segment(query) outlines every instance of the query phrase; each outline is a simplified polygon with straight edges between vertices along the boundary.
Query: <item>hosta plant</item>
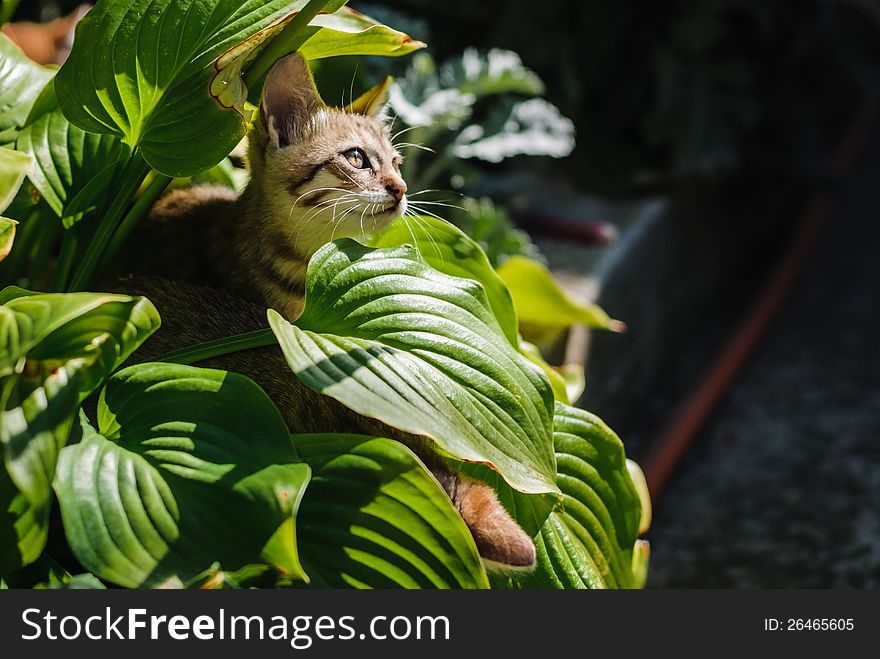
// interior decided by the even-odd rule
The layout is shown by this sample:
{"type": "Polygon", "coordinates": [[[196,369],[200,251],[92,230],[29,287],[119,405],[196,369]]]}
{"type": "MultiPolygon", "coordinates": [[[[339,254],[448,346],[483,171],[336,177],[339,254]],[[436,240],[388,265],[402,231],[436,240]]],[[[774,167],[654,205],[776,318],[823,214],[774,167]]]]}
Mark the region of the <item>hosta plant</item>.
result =
{"type": "Polygon", "coordinates": [[[0,37],[0,199],[5,217],[0,224],[0,459],[0,580],[10,587],[244,587],[265,586],[453,588],[521,587],[638,587],[645,578],[647,498],[618,438],[596,417],[571,407],[552,370],[521,340],[525,317],[541,300],[541,284],[526,303],[507,286],[514,274],[496,271],[477,243],[439,218],[423,218],[416,227],[401,219],[365,245],[346,239],[327,244],[309,263],[305,311],[293,324],[269,310],[264,331],[187,349],[160,361],[130,363],[131,356],[161,325],[161,312],[146,298],[94,291],[102,268],[174,177],[214,178],[247,130],[266,73],[276,59],[296,49],[310,59],[343,55],[404,55],[424,45],[333,0],[100,0],[79,26],[70,59],[57,71],[31,63],[4,37],[0,37]],[[463,471],[494,486],[516,520],[534,537],[539,559],[533,571],[505,578],[488,574],[467,527],[430,471],[408,447],[387,437],[344,434],[291,435],[275,403],[243,374],[199,367],[198,358],[266,344],[279,344],[294,379],[366,416],[422,437],[463,471]]]}

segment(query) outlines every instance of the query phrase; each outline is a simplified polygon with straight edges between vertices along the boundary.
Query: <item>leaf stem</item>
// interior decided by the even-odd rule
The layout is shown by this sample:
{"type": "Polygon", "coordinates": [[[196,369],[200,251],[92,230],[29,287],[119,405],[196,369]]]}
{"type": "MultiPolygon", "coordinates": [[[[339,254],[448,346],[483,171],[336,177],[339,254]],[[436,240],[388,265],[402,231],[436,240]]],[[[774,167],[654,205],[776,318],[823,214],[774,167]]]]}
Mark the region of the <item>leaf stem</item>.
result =
{"type": "Polygon", "coordinates": [[[153,361],[168,362],[182,364],[190,364],[223,355],[249,349],[270,346],[278,343],[272,330],[267,328],[253,331],[202,343],[175,351],[156,357],[153,361]]]}
{"type": "Polygon", "coordinates": [[[57,292],[61,292],[65,290],[71,269],[75,258],[79,243],[78,238],[73,227],[65,230],[63,235],[61,247],[51,285],[51,290],[57,292]]]}
{"type": "Polygon", "coordinates": [[[281,31],[249,66],[244,74],[244,82],[249,90],[253,90],[264,78],[270,69],[278,59],[300,48],[312,35],[306,29],[310,21],[335,0],[310,0],[290,22],[281,31]]]}
{"type": "Polygon", "coordinates": [[[109,242],[100,260],[98,270],[102,270],[115,257],[138,223],[150,210],[157,199],[161,196],[173,179],[168,176],[159,173],[154,170],[148,175],[150,179],[142,193],[122,220],[109,242]]]}
{"type": "Polygon", "coordinates": [[[150,167],[136,150],[123,167],[120,180],[117,184],[117,192],[106,212],[101,216],[97,227],[88,244],[77,269],[67,289],[69,291],[86,290],[92,283],[99,263],[113,234],[119,225],[132,197],[137,191],[150,171],[150,167]]]}

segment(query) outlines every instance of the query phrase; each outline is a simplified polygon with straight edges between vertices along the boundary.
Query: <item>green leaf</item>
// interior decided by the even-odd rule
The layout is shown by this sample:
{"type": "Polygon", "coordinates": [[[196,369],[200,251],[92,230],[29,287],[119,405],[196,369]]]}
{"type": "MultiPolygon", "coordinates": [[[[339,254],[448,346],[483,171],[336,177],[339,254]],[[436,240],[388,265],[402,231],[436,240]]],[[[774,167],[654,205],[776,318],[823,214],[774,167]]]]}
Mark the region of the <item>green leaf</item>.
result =
{"type": "Polygon", "coordinates": [[[434,269],[445,274],[474,280],[482,284],[494,315],[512,346],[518,346],[516,314],[511,296],[505,284],[492,267],[486,255],[476,242],[455,226],[444,220],[427,216],[414,217],[409,215],[397,219],[371,238],[370,245],[379,248],[393,247],[409,244],[414,245],[425,262],[434,269]]]}
{"type": "Polygon", "coordinates": [[[142,298],[86,293],[65,295],[57,294],[36,294],[10,287],[0,292],[0,440],[3,465],[0,475],[0,508],[6,512],[0,521],[0,573],[29,563],[37,557],[45,544],[53,480],[58,453],[68,437],[79,404],[158,327],[158,315],[150,303],[142,298]]]}
{"type": "Polygon", "coordinates": [[[512,347],[493,316],[484,288],[476,281],[444,275],[426,266],[413,247],[370,249],[346,238],[323,247],[311,260],[307,275],[305,308],[295,327],[271,310],[268,318],[292,369],[308,387],[337,399],[359,414],[378,419],[401,430],[433,439],[440,451],[463,461],[485,463],[498,471],[513,488],[532,493],[556,491],[551,429],[553,397],[547,378],[512,347]]]}
{"type": "Polygon", "coordinates": [[[403,33],[381,24],[373,19],[347,7],[342,7],[334,13],[317,15],[310,23],[310,26],[321,28],[298,50],[306,59],[315,59],[340,56],[361,55],[386,56],[401,56],[426,47],[425,43],[415,40],[403,33]]]}
{"type": "Polygon", "coordinates": [[[44,552],[38,559],[31,564],[8,575],[7,582],[11,588],[56,589],[103,589],[107,588],[94,575],[87,573],[72,575],[50,556],[44,552]]]}
{"type": "Polygon", "coordinates": [[[645,475],[638,464],[631,459],[627,459],[626,466],[640,500],[641,514],[638,527],[638,532],[641,536],[649,530],[652,519],[652,508],[649,489],[645,475]]]}
{"type": "Polygon", "coordinates": [[[545,156],[560,158],[568,155],[575,146],[574,123],[563,115],[555,106],[541,98],[534,98],[525,101],[505,100],[498,104],[483,122],[468,125],[458,134],[450,148],[453,155],[458,158],[476,158],[495,163],[518,155],[545,156]]]}
{"type": "Polygon", "coordinates": [[[0,216],[0,262],[10,253],[13,244],[15,233],[15,228],[18,223],[14,220],[0,216]]]}
{"type": "Polygon", "coordinates": [[[556,400],[570,405],[570,400],[565,380],[561,374],[555,369],[544,359],[539,350],[535,345],[524,340],[520,340],[520,352],[543,371],[548,378],[552,388],[556,400]]]}
{"type": "Polygon", "coordinates": [[[0,212],[6,210],[18,191],[25,177],[31,172],[33,165],[33,159],[27,154],[0,146],[0,212]]]}
{"type": "MultiPolygon", "coordinates": [[[[240,75],[274,36],[308,3],[304,0],[135,0],[99,2],[78,25],[72,53],[57,75],[56,86],[64,115],[74,124],[89,132],[116,134],[132,149],[139,146],[147,163],[167,176],[192,176],[219,163],[244,136],[251,115],[243,106],[248,94],[240,75]]],[[[356,33],[345,33],[350,45],[361,42],[368,51],[390,50],[387,40],[390,33],[374,28],[356,33]]],[[[341,50],[340,37],[326,36],[323,48],[341,50]]],[[[332,29],[351,28],[351,19],[332,29]]]]}
{"type": "Polygon", "coordinates": [[[37,64],[25,56],[19,48],[5,35],[0,34],[0,146],[7,146],[14,143],[19,131],[24,125],[34,102],[47,82],[52,78],[53,72],[37,64]]]}
{"type": "MultiPolygon", "coordinates": [[[[31,158],[27,155],[4,147],[0,147],[0,214],[6,209],[18,191],[25,177],[33,165],[31,158]]],[[[0,262],[8,255],[12,247],[18,221],[0,216],[0,262]]]]}
{"type": "Polygon", "coordinates": [[[633,588],[641,585],[638,576],[633,573],[634,557],[641,516],[640,498],[629,472],[622,442],[601,420],[587,412],[557,402],[554,433],[558,470],[557,480],[563,495],[561,506],[551,513],[535,540],[538,557],[535,571],[522,581],[525,585],[543,588],[633,588]]]}
{"type": "Polygon", "coordinates": [[[118,135],[132,150],[138,145],[146,161],[161,173],[171,176],[191,176],[220,162],[245,134],[246,122],[242,116],[221,106],[209,93],[209,85],[214,72],[213,62],[224,52],[305,4],[305,0],[137,0],[99,2],[78,24],[72,52],[56,77],[56,87],[64,116],[85,131],[118,135]]]}
{"type": "MultiPolygon", "coordinates": [[[[498,274],[508,287],[513,300],[522,330],[538,328],[565,329],[575,324],[621,332],[625,326],[619,321],[613,320],[597,305],[574,300],[563,291],[546,267],[531,259],[521,256],[512,256],[497,269],[498,274]]],[[[523,331],[524,336],[528,337],[529,331],[523,331]]]]}
{"type": "MultiPolygon", "coordinates": [[[[285,43],[285,47],[278,50],[272,54],[277,59],[296,50],[307,59],[320,59],[329,57],[350,55],[401,56],[426,45],[344,6],[345,0],[334,0],[327,5],[322,12],[312,18],[297,39],[285,43]]],[[[293,13],[253,35],[245,41],[224,53],[215,64],[216,74],[210,83],[212,92],[224,106],[243,111],[248,97],[257,104],[259,88],[248,89],[241,74],[293,20],[297,15],[293,13]]]]}
{"type": "Polygon", "coordinates": [[[106,586],[94,575],[87,573],[70,576],[60,583],[54,583],[46,585],[38,585],[34,587],[38,589],[43,588],[53,590],[78,590],[83,589],[87,590],[106,589],[106,586]]]}
{"type": "Polygon", "coordinates": [[[484,53],[472,48],[467,48],[460,57],[447,61],[439,71],[439,83],[444,88],[456,88],[465,93],[473,94],[478,97],[510,93],[531,96],[538,96],[544,93],[544,84],[535,73],[524,66],[518,54],[510,50],[492,49],[484,53]]]}
{"type": "MultiPolygon", "coordinates": [[[[112,174],[121,146],[119,139],[112,135],[88,133],[68,122],[58,106],[53,84],[40,99],[38,115],[36,110],[32,113],[28,124],[19,135],[16,148],[34,157],[35,166],[28,177],[57,216],[62,217],[70,201],[103,171],[112,174]]],[[[103,180],[101,191],[109,185],[109,180],[103,180]]]]}
{"type": "Polygon", "coordinates": [[[35,561],[40,555],[46,543],[47,533],[48,502],[31,502],[18,489],[5,468],[0,470],[0,528],[0,574],[5,574],[35,561]]]}
{"type": "Polygon", "coordinates": [[[487,577],[472,536],[446,494],[417,457],[404,445],[391,439],[340,435],[294,435],[293,439],[299,454],[312,468],[313,477],[302,503],[298,520],[299,543],[303,562],[313,586],[371,588],[488,588],[487,577]]]}
{"type": "Polygon", "coordinates": [[[66,534],[77,559],[96,576],[126,587],[143,587],[188,580],[218,562],[232,570],[253,563],[267,563],[289,578],[305,578],[296,553],[295,516],[309,473],[309,467],[298,460],[281,415],[260,388],[245,376],[220,371],[168,364],[145,363],[127,368],[112,376],[99,400],[97,432],[84,420],[82,442],[63,449],[55,484],[66,534]]]}

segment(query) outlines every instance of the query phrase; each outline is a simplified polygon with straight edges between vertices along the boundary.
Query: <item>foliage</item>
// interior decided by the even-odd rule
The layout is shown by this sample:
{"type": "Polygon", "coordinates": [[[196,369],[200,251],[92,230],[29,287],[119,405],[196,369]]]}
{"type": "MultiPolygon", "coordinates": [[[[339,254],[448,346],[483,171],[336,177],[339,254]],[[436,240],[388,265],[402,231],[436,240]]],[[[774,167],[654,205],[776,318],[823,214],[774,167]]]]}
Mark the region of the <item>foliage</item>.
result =
{"type": "MultiPolygon", "coordinates": [[[[447,217],[480,241],[495,266],[514,253],[540,258],[538,250],[524,232],[517,230],[504,209],[484,197],[479,200],[468,198],[486,189],[487,172],[474,163],[494,164],[522,155],[560,157],[568,155],[574,146],[574,125],[554,105],[541,98],[545,86],[536,74],[524,66],[516,53],[496,48],[483,53],[470,48],[439,66],[428,53],[417,53],[403,77],[390,88],[389,101],[407,158],[403,170],[411,188],[420,192],[454,189],[466,195],[462,207],[448,206],[447,217]]],[[[432,201],[420,197],[414,204],[430,215],[432,201]]]]}
{"type": "MultiPolygon", "coordinates": [[[[0,99],[4,119],[0,199],[11,219],[0,224],[3,289],[0,295],[0,507],[0,579],[14,587],[200,587],[297,586],[487,588],[490,582],[469,530],[429,470],[409,448],[389,438],[337,434],[290,436],[278,409],[254,382],[235,373],[162,362],[124,363],[160,325],[159,312],[144,298],[88,292],[104,264],[174,177],[228,177],[228,156],[245,132],[259,80],[276,57],[297,48],[312,58],[361,53],[400,55],[422,46],[402,33],[346,10],[339,1],[101,0],[79,26],[71,58],[57,73],[36,66],[0,36],[0,99]],[[46,551],[51,515],[60,514],[64,540],[75,560],[46,551]]],[[[467,473],[487,481],[544,552],[534,573],[522,585],[637,587],[645,570],[637,540],[645,507],[616,437],[590,415],[562,406],[567,391],[548,380],[549,367],[520,341],[521,290],[507,284],[477,242],[440,218],[422,217],[412,224],[402,219],[365,246],[346,239],[324,246],[308,264],[306,311],[292,324],[270,311],[266,330],[193,348],[174,357],[178,362],[270,343],[281,344],[295,379],[397,429],[422,436],[467,473]],[[547,548],[568,547],[567,564],[547,548]],[[579,460],[574,468],[562,468],[570,454],[579,460]]],[[[505,57],[485,61],[446,70],[465,95],[538,91],[538,82],[505,57]]]]}

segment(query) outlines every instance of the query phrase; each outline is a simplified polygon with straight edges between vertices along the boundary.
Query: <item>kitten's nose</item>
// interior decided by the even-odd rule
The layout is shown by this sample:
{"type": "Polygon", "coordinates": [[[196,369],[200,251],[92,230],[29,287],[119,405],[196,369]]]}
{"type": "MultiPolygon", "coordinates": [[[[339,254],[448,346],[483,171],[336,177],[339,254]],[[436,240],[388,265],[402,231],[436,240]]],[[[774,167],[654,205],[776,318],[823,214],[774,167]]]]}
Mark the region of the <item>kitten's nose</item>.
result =
{"type": "Polygon", "coordinates": [[[385,190],[396,199],[398,203],[401,201],[407,190],[407,185],[401,178],[385,185],[385,190]]]}

